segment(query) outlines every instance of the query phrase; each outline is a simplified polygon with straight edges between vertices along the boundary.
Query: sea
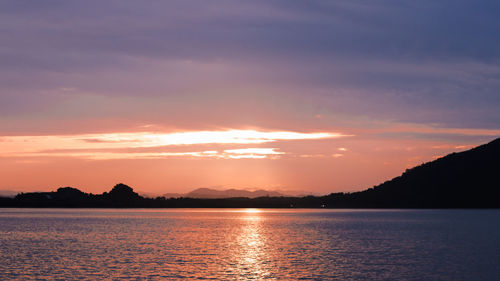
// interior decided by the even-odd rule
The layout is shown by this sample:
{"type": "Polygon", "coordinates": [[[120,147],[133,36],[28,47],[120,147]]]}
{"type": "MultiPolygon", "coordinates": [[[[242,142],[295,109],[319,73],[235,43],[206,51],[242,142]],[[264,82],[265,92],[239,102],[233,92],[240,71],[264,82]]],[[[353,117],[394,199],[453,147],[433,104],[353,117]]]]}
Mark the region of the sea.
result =
{"type": "Polygon", "coordinates": [[[278,209],[20,209],[0,208],[0,280],[455,280],[500,280],[500,210],[374,210],[278,209]]]}

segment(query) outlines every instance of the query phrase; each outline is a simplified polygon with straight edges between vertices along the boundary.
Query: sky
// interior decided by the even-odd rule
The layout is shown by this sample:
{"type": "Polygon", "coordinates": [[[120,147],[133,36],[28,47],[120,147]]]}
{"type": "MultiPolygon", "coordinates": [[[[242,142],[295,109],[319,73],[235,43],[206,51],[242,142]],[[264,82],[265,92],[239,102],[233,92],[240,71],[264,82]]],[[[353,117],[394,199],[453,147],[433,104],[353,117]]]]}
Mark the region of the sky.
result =
{"type": "Polygon", "coordinates": [[[201,187],[275,190],[319,194],[366,189],[399,175],[406,169],[456,151],[462,151],[500,137],[500,3],[496,1],[469,1],[455,0],[433,1],[350,0],[330,1],[217,1],[194,0],[170,1],[89,0],[85,1],[57,0],[38,1],[0,0],[0,183],[0,189],[22,191],[50,191],[62,186],[72,186],[87,192],[102,193],[121,181],[138,191],[158,194],[189,191],[201,187]]]}

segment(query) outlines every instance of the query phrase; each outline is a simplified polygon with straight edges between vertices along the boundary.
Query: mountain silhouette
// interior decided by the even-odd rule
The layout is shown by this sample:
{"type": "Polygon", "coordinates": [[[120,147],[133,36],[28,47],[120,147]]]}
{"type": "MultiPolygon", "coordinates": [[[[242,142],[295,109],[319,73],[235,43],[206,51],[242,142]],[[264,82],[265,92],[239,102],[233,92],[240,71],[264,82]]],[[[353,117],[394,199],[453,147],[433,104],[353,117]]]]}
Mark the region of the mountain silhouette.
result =
{"type": "Polygon", "coordinates": [[[337,207],[341,206],[362,207],[394,207],[417,208],[490,207],[500,207],[500,181],[498,177],[500,170],[500,138],[489,143],[479,146],[470,150],[458,153],[453,153],[438,159],[407,170],[400,176],[364,191],[345,194],[341,193],[330,194],[328,198],[329,204],[337,207]]]}
{"type": "Polygon", "coordinates": [[[75,188],[69,187],[62,187],[64,188],[59,188],[54,196],[59,198],[63,200],[78,200],[84,198],[88,197],[87,196],[85,193],[75,188]]]}
{"type": "Polygon", "coordinates": [[[184,195],[184,197],[193,198],[213,198],[211,199],[220,198],[234,198],[239,197],[254,198],[267,196],[271,197],[275,197],[284,196],[284,195],[278,192],[272,191],[260,190],[252,191],[236,189],[218,190],[207,188],[198,188],[184,195]]]}
{"type": "Polygon", "coordinates": [[[148,208],[180,208],[184,207],[223,208],[317,208],[321,207],[334,208],[500,208],[500,182],[498,175],[500,168],[500,138],[491,142],[463,152],[452,154],[407,170],[400,176],[363,191],[348,193],[334,193],[324,196],[286,197],[279,193],[262,190],[250,191],[233,189],[221,191],[205,188],[195,190],[179,198],[158,197],[154,198],[145,198],[134,192],[132,188],[122,183],[116,185],[108,192],[96,195],[85,193],[75,188],[69,187],[58,188],[56,192],[43,192],[21,193],[12,198],[0,197],[0,207],[70,207],[131,208],[135,207],[148,208]]]}
{"type": "Polygon", "coordinates": [[[102,196],[103,200],[106,200],[112,203],[113,207],[119,207],[136,206],[140,205],[144,198],[139,195],[138,193],[134,192],[132,188],[122,183],[119,183],[113,187],[109,193],[103,193],[102,196]]]}
{"type": "Polygon", "coordinates": [[[107,197],[114,199],[121,200],[131,200],[136,199],[141,197],[135,192],[134,192],[132,188],[122,183],[118,183],[120,184],[115,185],[112,189],[107,195],[107,197]]]}

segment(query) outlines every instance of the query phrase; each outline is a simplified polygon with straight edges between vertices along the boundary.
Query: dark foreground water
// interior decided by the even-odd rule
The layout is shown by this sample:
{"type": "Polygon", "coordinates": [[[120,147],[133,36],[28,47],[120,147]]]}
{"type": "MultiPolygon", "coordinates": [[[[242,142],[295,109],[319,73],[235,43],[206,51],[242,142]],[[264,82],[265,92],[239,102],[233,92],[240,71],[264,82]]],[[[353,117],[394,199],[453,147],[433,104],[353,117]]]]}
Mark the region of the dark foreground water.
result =
{"type": "Polygon", "coordinates": [[[500,280],[500,210],[276,210],[214,209],[130,209],[126,210],[88,209],[0,209],[0,280],[174,280],[183,278],[209,280],[478,280],[500,280]]]}

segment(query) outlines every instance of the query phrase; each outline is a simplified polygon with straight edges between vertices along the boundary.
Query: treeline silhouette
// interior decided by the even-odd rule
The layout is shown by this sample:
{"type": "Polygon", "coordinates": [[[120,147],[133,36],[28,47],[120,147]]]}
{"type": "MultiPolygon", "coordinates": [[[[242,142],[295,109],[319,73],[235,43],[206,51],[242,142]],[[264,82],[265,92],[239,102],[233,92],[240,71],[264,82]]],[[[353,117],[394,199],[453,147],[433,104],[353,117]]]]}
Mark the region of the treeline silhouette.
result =
{"type": "Polygon", "coordinates": [[[438,159],[407,170],[402,175],[391,180],[364,191],[349,193],[335,193],[325,196],[285,197],[232,198],[218,199],[172,198],[159,197],[155,198],[145,198],[135,193],[131,187],[120,183],[113,187],[111,191],[97,195],[86,193],[71,187],[60,188],[54,192],[19,193],[15,198],[0,197],[0,207],[66,207],[103,208],[255,208],[436,208],[500,208],[500,181],[498,175],[500,171],[500,138],[487,144],[459,153],[453,153],[438,159]]]}
{"type": "Polygon", "coordinates": [[[260,197],[251,199],[246,197],[215,199],[177,198],[168,198],[163,197],[151,198],[145,198],[134,192],[132,188],[121,183],[114,186],[111,191],[96,195],[83,192],[75,188],[69,187],[60,188],[54,192],[44,192],[22,193],[18,194],[15,198],[0,198],[0,206],[5,207],[35,207],[42,208],[46,207],[89,208],[181,208],[185,207],[194,208],[282,208],[293,207],[293,202],[300,198],[288,197],[260,197]]]}

